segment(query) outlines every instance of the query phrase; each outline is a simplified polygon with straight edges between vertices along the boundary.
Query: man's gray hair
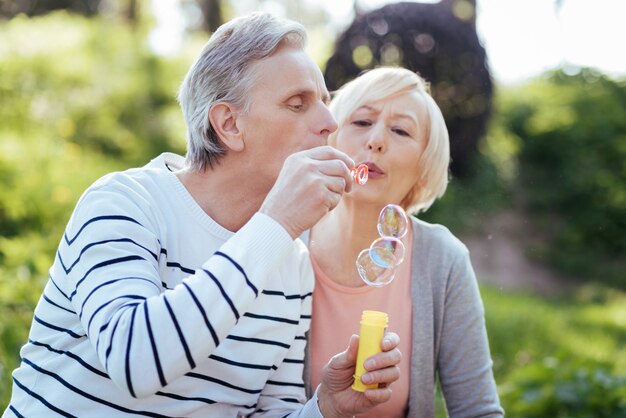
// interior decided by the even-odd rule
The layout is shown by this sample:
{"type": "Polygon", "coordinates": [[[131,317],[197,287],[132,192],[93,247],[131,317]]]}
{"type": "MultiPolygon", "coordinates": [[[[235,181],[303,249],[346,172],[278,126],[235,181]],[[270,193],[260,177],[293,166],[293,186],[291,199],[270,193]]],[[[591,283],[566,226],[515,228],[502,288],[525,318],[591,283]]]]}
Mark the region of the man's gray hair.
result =
{"type": "Polygon", "coordinates": [[[209,111],[215,103],[228,102],[245,113],[249,108],[249,93],[255,81],[254,73],[250,69],[250,65],[255,61],[268,57],[281,46],[286,44],[290,46],[303,49],[306,43],[306,29],[300,24],[290,20],[280,19],[266,13],[255,13],[229,21],[220,26],[203,48],[202,52],[185,77],[179,91],[178,98],[187,127],[187,164],[193,171],[201,171],[213,167],[226,152],[209,120],[209,111]]]}

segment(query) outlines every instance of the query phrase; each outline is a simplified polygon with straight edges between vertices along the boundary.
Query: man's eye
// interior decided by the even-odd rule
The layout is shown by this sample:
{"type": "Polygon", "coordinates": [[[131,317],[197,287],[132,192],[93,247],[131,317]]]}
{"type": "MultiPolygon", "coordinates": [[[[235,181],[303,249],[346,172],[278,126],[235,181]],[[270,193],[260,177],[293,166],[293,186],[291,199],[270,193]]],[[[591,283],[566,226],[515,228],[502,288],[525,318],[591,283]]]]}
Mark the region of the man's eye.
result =
{"type": "Polygon", "coordinates": [[[293,97],[289,100],[286,103],[289,108],[294,111],[301,111],[305,107],[305,103],[303,99],[299,97],[295,96],[297,97],[293,97]]]}

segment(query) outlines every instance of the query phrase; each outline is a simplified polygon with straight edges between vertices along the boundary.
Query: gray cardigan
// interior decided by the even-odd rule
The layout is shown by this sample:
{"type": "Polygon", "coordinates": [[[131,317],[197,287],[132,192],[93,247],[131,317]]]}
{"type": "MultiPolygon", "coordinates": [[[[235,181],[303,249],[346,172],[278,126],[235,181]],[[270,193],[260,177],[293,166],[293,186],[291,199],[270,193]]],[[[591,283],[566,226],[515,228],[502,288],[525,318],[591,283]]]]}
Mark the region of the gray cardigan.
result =
{"type": "MultiPolygon", "coordinates": [[[[434,393],[438,374],[449,417],[456,418],[501,417],[505,414],[500,405],[492,370],[492,366],[484,318],[484,309],[477,282],[470,260],[468,249],[446,227],[430,224],[411,216],[413,228],[413,242],[411,276],[411,290],[413,303],[411,369],[407,418],[433,418],[435,414],[434,393]]],[[[305,369],[305,380],[309,394],[311,393],[308,360],[305,369]]]]}

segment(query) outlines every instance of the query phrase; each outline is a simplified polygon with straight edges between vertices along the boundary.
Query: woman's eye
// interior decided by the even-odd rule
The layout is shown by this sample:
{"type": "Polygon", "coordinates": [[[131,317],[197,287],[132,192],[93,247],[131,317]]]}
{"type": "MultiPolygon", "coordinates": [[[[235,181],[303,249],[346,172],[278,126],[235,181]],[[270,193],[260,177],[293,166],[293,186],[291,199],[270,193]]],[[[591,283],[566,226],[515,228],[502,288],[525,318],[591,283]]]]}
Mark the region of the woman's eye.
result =
{"type": "Polygon", "coordinates": [[[352,122],[354,123],[353,124],[357,126],[364,127],[372,125],[370,124],[372,123],[366,120],[356,120],[352,122]]]}
{"type": "Polygon", "coordinates": [[[410,136],[410,134],[406,131],[402,129],[398,128],[393,128],[392,131],[401,136],[410,136]]]}

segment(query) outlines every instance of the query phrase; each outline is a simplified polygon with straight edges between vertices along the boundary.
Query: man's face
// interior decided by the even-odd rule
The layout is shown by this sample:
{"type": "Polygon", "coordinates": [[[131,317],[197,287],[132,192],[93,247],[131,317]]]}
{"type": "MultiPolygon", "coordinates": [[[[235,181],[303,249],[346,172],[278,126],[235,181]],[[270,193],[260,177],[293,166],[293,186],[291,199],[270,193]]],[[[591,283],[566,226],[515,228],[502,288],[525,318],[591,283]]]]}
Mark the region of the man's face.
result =
{"type": "Polygon", "coordinates": [[[295,152],[327,144],[327,136],[338,127],[326,106],[329,96],[321,72],[317,66],[303,50],[291,47],[281,47],[271,56],[252,64],[251,68],[256,80],[250,92],[250,103],[249,112],[239,116],[237,124],[242,131],[248,160],[254,170],[253,176],[263,184],[271,187],[275,181],[286,157],[295,152]]]}

